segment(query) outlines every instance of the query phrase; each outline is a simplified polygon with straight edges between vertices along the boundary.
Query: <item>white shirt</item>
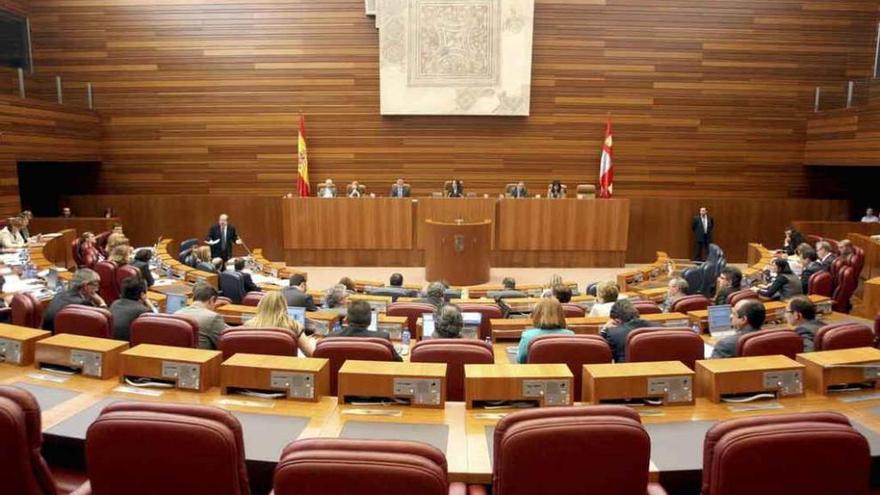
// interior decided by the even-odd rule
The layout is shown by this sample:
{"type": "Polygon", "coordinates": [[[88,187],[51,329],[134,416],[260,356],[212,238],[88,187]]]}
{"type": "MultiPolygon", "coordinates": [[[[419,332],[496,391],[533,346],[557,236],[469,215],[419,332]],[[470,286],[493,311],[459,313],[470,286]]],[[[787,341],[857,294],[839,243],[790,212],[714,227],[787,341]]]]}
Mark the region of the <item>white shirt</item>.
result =
{"type": "Polygon", "coordinates": [[[871,216],[866,215],[862,217],[861,222],[866,223],[876,223],[880,222],[880,217],[879,217],[875,215],[871,215],[871,216]]]}
{"type": "Polygon", "coordinates": [[[322,197],[327,198],[331,198],[334,196],[333,191],[331,187],[325,187],[323,190],[322,197]]]}
{"type": "Polygon", "coordinates": [[[701,216],[702,224],[704,233],[708,233],[707,217],[708,216],[701,216]]]}

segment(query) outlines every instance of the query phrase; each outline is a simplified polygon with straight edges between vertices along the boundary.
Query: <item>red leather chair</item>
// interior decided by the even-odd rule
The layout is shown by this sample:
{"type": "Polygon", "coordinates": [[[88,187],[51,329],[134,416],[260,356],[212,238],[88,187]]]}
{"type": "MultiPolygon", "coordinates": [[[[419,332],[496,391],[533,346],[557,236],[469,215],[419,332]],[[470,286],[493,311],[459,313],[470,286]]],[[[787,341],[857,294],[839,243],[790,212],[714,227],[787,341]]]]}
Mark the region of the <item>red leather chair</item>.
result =
{"type": "Polygon", "coordinates": [[[858,279],[860,275],[864,265],[865,259],[865,253],[863,249],[858,247],[853,246],[853,254],[849,257],[848,263],[853,269],[855,273],[856,278],[858,279]]]}
{"type": "Polygon", "coordinates": [[[84,260],[82,256],[81,244],[83,242],[81,238],[78,238],[71,242],[71,253],[77,267],[82,267],[84,264],[84,260]]]}
{"type": "Polygon", "coordinates": [[[736,305],[740,301],[748,299],[760,299],[758,295],[753,291],[749,289],[745,289],[743,290],[737,291],[730,294],[727,298],[727,304],[736,305]]]}
{"type": "Polygon", "coordinates": [[[42,444],[41,413],[37,400],[26,390],[12,386],[0,385],[0,463],[0,473],[3,479],[2,493],[13,495],[66,495],[86,481],[84,476],[66,472],[51,472],[41,453],[42,444]]]}
{"type": "Polygon", "coordinates": [[[108,338],[112,338],[113,323],[111,314],[108,309],[79,305],[68,305],[63,308],[56,314],[54,322],[55,334],[62,334],[66,333],[91,337],[108,338]]]}
{"type": "Polygon", "coordinates": [[[107,406],[87,431],[85,449],[90,487],[76,491],[76,495],[107,494],[150,495],[161,493],[177,493],[191,495],[250,495],[242,431],[239,422],[231,413],[217,408],[195,405],[137,402],[117,402],[107,406]]]}
{"type": "Polygon", "coordinates": [[[651,314],[658,314],[662,313],[662,308],[658,305],[651,301],[636,301],[633,305],[640,315],[651,314]]]}
{"type": "Polygon", "coordinates": [[[221,333],[218,343],[218,349],[222,351],[224,361],[237,353],[241,353],[284,356],[296,356],[298,349],[296,339],[291,331],[279,328],[259,328],[240,327],[229,329],[221,333]]]}
{"type": "Polygon", "coordinates": [[[14,295],[10,303],[13,325],[23,326],[33,328],[41,328],[42,322],[42,306],[39,300],[35,296],[30,293],[21,292],[14,295]]]}
{"type": "Polygon", "coordinates": [[[627,335],[626,352],[626,362],[680,361],[691,369],[695,371],[695,361],[704,359],[704,343],[701,337],[688,328],[647,327],[634,330],[627,335]]]}
{"type": "Polygon", "coordinates": [[[836,240],[828,238],[824,238],[822,239],[826,241],[830,244],[831,250],[835,255],[838,255],[840,251],[839,248],[839,242],[836,240]]]}
{"type": "Polygon", "coordinates": [[[803,352],[803,339],[794,332],[790,330],[762,330],[740,336],[737,340],[736,349],[736,357],[742,357],[751,356],[784,355],[794,360],[797,354],[803,352]]]}
{"type": "Polygon", "coordinates": [[[108,261],[100,261],[95,264],[94,270],[100,277],[100,281],[99,294],[108,305],[119,298],[119,287],[116,278],[116,264],[108,261]]]}
{"type": "Polygon", "coordinates": [[[432,339],[418,342],[412,347],[410,355],[410,362],[435,363],[447,363],[446,379],[447,401],[464,401],[464,365],[469,364],[494,364],[494,354],[491,345],[479,340],[469,339],[432,339]]]}
{"type": "Polygon", "coordinates": [[[846,416],[833,412],[815,412],[762,416],[729,420],[718,423],[707,432],[704,442],[702,495],[777,495],[781,494],[814,495],[867,495],[869,491],[871,460],[869,445],[864,436],[852,427],[846,416]],[[768,462],[757,462],[761,458],[768,462]]]}
{"type": "Polygon", "coordinates": [[[671,305],[670,312],[676,312],[685,314],[691,311],[704,310],[712,303],[707,297],[699,294],[694,295],[685,296],[677,300],[671,305]]]}
{"type": "Polygon", "coordinates": [[[494,434],[493,493],[497,495],[523,495],[546,494],[562,495],[603,494],[627,495],[666,494],[660,486],[647,482],[650,459],[650,438],[641,423],[637,412],[627,406],[598,406],[546,408],[515,412],[507,415],[498,422],[494,434]],[[549,476],[535,476],[546,472],[549,476]]]}
{"type": "Polygon", "coordinates": [[[264,295],[264,292],[252,292],[247,293],[242,299],[242,305],[256,307],[264,295]]]}
{"type": "Polygon", "coordinates": [[[325,337],[317,342],[313,357],[329,359],[330,365],[330,395],[337,395],[338,371],[347,359],[374,361],[394,361],[394,348],[390,341],[379,338],[351,337],[325,337]]]}
{"type": "Polygon", "coordinates": [[[830,272],[824,269],[823,271],[817,272],[811,275],[808,281],[808,294],[814,294],[831,297],[833,292],[833,278],[830,272]]]}
{"type": "Polygon", "coordinates": [[[128,278],[133,277],[141,277],[140,271],[135,267],[131,265],[124,265],[117,268],[115,274],[116,286],[121,293],[121,286],[123,281],[128,278]]]}
{"type": "Polygon", "coordinates": [[[465,495],[466,487],[461,483],[447,483],[447,463],[444,454],[435,447],[418,442],[373,440],[357,440],[333,438],[319,439],[315,438],[293,442],[283,450],[274,475],[274,495],[324,495],[348,493],[357,493],[391,495],[465,495]]]}
{"type": "Polygon", "coordinates": [[[857,288],[858,280],[852,267],[844,266],[840,271],[837,284],[832,295],[833,303],[832,309],[837,312],[848,313],[850,310],[850,299],[857,288]]]}
{"type": "Polygon", "coordinates": [[[481,322],[479,329],[479,339],[484,340],[492,335],[491,319],[500,319],[504,318],[504,314],[500,307],[496,304],[486,305],[488,304],[480,304],[464,303],[459,305],[459,307],[462,312],[478,312],[482,315],[481,322]]]}
{"type": "Polygon", "coordinates": [[[608,344],[603,338],[596,335],[545,335],[533,339],[529,344],[527,352],[527,363],[534,363],[567,364],[573,375],[573,401],[579,401],[582,396],[582,377],[584,364],[612,363],[612,353],[608,344]]]}
{"type": "Polygon", "coordinates": [[[576,318],[585,317],[586,315],[584,308],[574,304],[570,304],[562,304],[563,312],[565,318],[576,318]]]}
{"type": "Polygon", "coordinates": [[[840,281],[840,274],[843,267],[848,266],[846,260],[841,257],[837,257],[832,263],[830,267],[830,272],[832,275],[835,288],[839,285],[840,281]]]}
{"type": "Polygon", "coordinates": [[[136,318],[131,324],[130,337],[131,346],[142,344],[149,344],[193,348],[198,347],[199,337],[199,328],[198,323],[195,319],[181,315],[173,315],[145,313],[136,318]]]}
{"type": "Polygon", "coordinates": [[[113,231],[105,231],[98,234],[95,239],[96,243],[96,247],[101,255],[105,257],[108,255],[107,248],[108,239],[112,232],[113,231]]]}
{"type": "Polygon", "coordinates": [[[814,351],[822,351],[864,347],[871,347],[874,345],[875,337],[874,333],[869,326],[857,323],[839,323],[835,324],[827,325],[818,330],[814,338],[814,351]]]}
{"type": "Polygon", "coordinates": [[[407,325],[412,336],[416,336],[417,324],[417,320],[425,313],[434,313],[436,309],[433,305],[424,303],[412,302],[395,302],[386,306],[386,315],[391,316],[403,316],[407,317],[407,325]]]}

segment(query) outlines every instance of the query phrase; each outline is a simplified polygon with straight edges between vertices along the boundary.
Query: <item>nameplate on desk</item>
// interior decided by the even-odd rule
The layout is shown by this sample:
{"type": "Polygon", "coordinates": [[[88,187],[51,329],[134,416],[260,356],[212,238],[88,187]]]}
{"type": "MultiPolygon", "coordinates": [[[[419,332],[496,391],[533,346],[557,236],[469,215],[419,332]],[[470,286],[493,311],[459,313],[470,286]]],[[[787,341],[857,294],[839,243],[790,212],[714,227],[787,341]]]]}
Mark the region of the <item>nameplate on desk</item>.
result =
{"type": "Polygon", "coordinates": [[[375,409],[355,408],[350,409],[343,409],[340,414],[346,415],[369,416],[378,416],[399,417],[403,414],[401,410],[387,409],[375,409]]]}
{"type": "Polygon", "coordinates": [[[197,364],[165,361],[164,361],[161,364],[161,378],[174,380],[179,388],[197,390],[200,388],[201,367],[197,364]]]}

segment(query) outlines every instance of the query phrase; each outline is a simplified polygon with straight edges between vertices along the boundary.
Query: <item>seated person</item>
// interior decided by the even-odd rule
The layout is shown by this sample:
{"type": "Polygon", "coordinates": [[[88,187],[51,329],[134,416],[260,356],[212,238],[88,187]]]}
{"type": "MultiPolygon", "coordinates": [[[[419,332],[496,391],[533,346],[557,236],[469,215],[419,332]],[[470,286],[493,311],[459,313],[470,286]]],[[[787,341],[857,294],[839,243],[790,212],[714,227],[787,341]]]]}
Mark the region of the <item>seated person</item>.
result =
{"type": "Polygon", "coordinates": [[[404,198],[410,196],[410,189],[406,185],[403,179],[399,178],[391,187],[390,197],[404,198]]]}
{"type": "Polygon", "coordinates": [[[562,304],[567,304],[571,302],[572,296],[572,291],[570,286],[560,284],[558,285],[554,285],[552,289],[552,295],[562,304]]]}
{"type": "Polygon", "coordinates": [[[118,267],[127,265],[131,262],[132,249],[130,245],[125,244],[123,245],[118,245],[109,252],[108,261],[113,262],[118,267]]]}
{"type": "Polygon", "coordinates": [[[93,268],[96,263],[100,260],[100,254],[97,245],[96,236],[91,232],[84,232],[75,247],[74,247],[78,252],[79,259],[81,260],[80,267],[93,268]]]}
{"type": "Polygon", "coordinates": [[[197,282],[193,288],[191,304],[178,310],[173,314],[195,317],[199,327],[199,340],[198,347],[202,349],[217,349],[217,345],[220,335],[227,327],[222,316],[214,311],[217,305],[218,290],[205,282],[197,282]]]}
{"type": "Polygon", "coordinates": [[[443,283],[439,282],[433,282],[428,285],[425,293],[425,297],[417,300],[416,302],[434,305],[433,306],[438,310],[445,302],[445,291],[446,289],[443,283]]]}
{"type": "Polygon", "coordinates": [[[527,189],[524,184],[521,180],[510,192],[510,197],[515,198],[527,198],[529,194],[527,189]]]}
{"type": "Polygon", "coordinates": [[[838,244],[839,256],[848,262],[854,253],[854,249],[851,240],[847,239],[842,239],[838,244]]]}
{"type": "Polygon", "coordinates": [[[670,312],[673,304],[679,299],[687,295],[688,285],[687,281],[679,277],[675,277],[669,281],[667,289],[667,297],[661,305],[662,312],[670,312]]]}
{"type": "Polygon", "coordinates": [[[500,301],[504,299],[513,298],[520,298],[529,297],[526,293],[516,289],[516,282],[514,278],[510,277],[505,277],[502,281],[502,285],[503,289],[500,291],[492,291],[487,293],[487,297],[500,301]]]}
{"type": "Polygon", "coordinates": [[[829,242],[824,240],[816,243],[815,247],[818,257],[820,263],[827,268],[830,269],[831,266],[836,257],[833,253],[829,242]]]}
{"type": "Polygon", "coordinates": [[[344,317],[347,311],[348,299],[348,292],[344,285],[339,284],[327,290],[324,297],[323,309],[336,311],[341,317],[344,317]]]}
{"type": "Polygon", "coordinates": [[[880,217],[876,216],[872,208],[867,208],[864,216],[862,217],[861,222],[866,223],[876,223],[880,222],[880,217]]]}
{"type": "Polygon", "coordinates": [[[289,287],[282,289],[282,293],[286,300],[288,306],[299,307],[303,307],[307,311],[312,312],[317,311],[317,307],[312,296],[307,293],[307,286],[306,277],[302,274],[294,274],[289,279],[289,287]]]}
{"type": "Polygon", "coordinates": [[[531,316],[532,318],[533,328],[524,330],[521,336],[518,347],[517,358],[518,363],[527,363],[527,355],[530,342],[539,336],[559,334],[568,335],[575,335],[572,331],[567,329],[562,306],[560,302],[552,298],[543,298],[536,304],[531,316]]]}
{"type": "Polygon", "coordinates": [[[22,237],[26,240],[30,239],[31,235],[29,229],[29,222],[33,217],[33,213],[29,210],[24,210],[18,215],[22,223],[21,231],[22,237]]]}
{"type": "Polygon", "coordinates": [[[463,317],[460,309],[456,304],[447,303],[440,307],[434,317],[434,331],[431,338],[438,339],[454,339],[461,338],[461,333],[463,326],[463,317]]]}
{"type": "Polygon", "coordinates": [[[325,180],[323,188],[319,188],[318,191],[319,197],[326,198],[331,198],[336,197],[337,193],[336,187],[332,180],[328,178],[325,180]]]}
{"type": "Polygon", "coordinates": [[[463,182],[460,180],[452,180],[446,187],[445,193],[446,197],[455,198],[459,198],[464,196],[463,186],[463,182]]]}
{"type": "Polygon", "coordinates": [[[133,321],[138,318],[141,314],[153,312],[153,307],[146,296],[146,286],[144,280],[139,277],[130,277],[123,280],[121,284],[120,298],[113,302],[109,308],[112,316],[113,326],[113,338],[117,340],[130,341],[130,328],[133,321]]]}
{"type": "Polygon", "coordinates": [[[140,271],[143,278],[148,287],[152,287],[155,282],[154,278],[150,269],[150,263],[153,254],[151,249],[144,249],[146,248],[135,251],[134,260],[131,265],[135,267],[140,271]]]}
{"type": "Polygon", "coordinates": [[[766,317],[766,311],[763,303],[755,299],[746,299],[740,301],[735,305],[731,314],[731,319],[732,325],[736,331],[734,335],[721,338],[714,347],[711,358],[728,358],[736,356],[736,345],[739,337],[753,332],[760,331],[766,317]]]}
{"type": "Polygon", "coordinates": [[[389,279],[389,284],[385,287],[368,290],[369,295],[370,294],[385,296],[390,296],[395,302],[398,297],[413,297],[418,295],[417,292],[403,287],[403,276],[399,273],[393,273],[389,279]]]}
{"type": "Polygon", "coordinates": [[[727,265],[720,273],[716,281],[716,293],[713,299],[712,305],[722,305],[727,303],[727,298],[733,293],[741,290],[743,275],[740,269],[733,266],[727,265]]]}
{"type": "Polygon", "coordinates": [[[605,281],[599,283],[596,289],[596,302],[593,306],[588,316],[593,317],[609,317],[611,308],[619,297],[619,288],[615,281],[605,281]]]}
{"type": "Polygon", "coordinates": [[[793,327],[795,332],[802,337],[804,344],[804,352],[812,352],[814,349],[814,338],[819,329],[826,324],[816,319],[817,310],[814,303],[804,296],[798,296],[791,299],[785,312],[785,317],[788,324],[793,327]]]}
{"type": "MultiPolygon", "coordinates": [[[[368,329],[372,321],[372,310],[368,302],[360,300],[352,302],[349,306],[346,319],[347,325],[341,329],[330,334],[324,338],[343,337],[368,337],[385,339],[390,341],[390,336],[387,332],[381,331],[371,331],[368,329]]],[[[394,361],[403,361],[395,349],[393,353],[394,361]]]]}
{"type": "Polygon", "coordinates": [[[211,256],[210,247],[206,245],[203,245],[193,249],[192,255],[195,260],[194,268],[198,270],[213,273],[218,273],[212,261],[211,256]]]}
{"type": "Polygon", "coordinates": [[[115,247],[122,245],[130,245],[130,241],[123,233],[114,231],[107,238],[105,249],[107,253],[111,252],[115,247]]]}
{"type": "Polygon", "coordinates": [[[12,217],[7,220],[7,224],[0,232],[0,249],[5,253],[14,253],[27,246],[27,239],[21,234],[22,223],[19,217],[12,217]]]}
{"type": "Polygon", "coordinates": [[[551,199],[561,199],[566,197],[566,187],[558,180],[554,180],[548,187],[547,197],[551,199]]]}
{"type": "Polygon", "coordinates": [[[353,181],[346,187],[347,191],[348,197],[353,198],[360,198],[364,194],[361,190],[363,187],[357,181],[353,181]]]}
{"type": "Polygon", "coordinates": [[[809,281],[813,274],[829,269],[820,263],[816,251],[810,247],[802,252],[803,267],[800,280],[801,284],[802,294],[809,294],[809,281]]]}
{"type": "Polygon", "coordinates": [[[346,291],[351,294],[356,292],[356,287],[353,281],[350,277],[345,276],[339,279],[338,285],[344,286],[346,291]]]}
{"type": "Polygon", "coordinates": [[[44,314],[42,326],[44,330],[54,331],[54,319],[57,313],[66,306],[73,304],[106,308],[107,304],[97,293],[100,286],[100,276],[93,270],[86,268],[80,268],[74,273],[67,290],[57,293],[49,304],[44,314]]]}
{"type": "Polygon", "coordinates": [[[64,218],[71,218],[74,216],[70,207],[63,207],[61,211],[61,217],[64,218]]]}
{"type": "Polygon", "coordinates": [[[758,289],[757,292],[760,296],[777,300],[786,300],[792,297],[803,294],[802,290],[801,281],[792,271],[787,260],[783,259],[774,259],[770,265],[771,273],[775,274],[775,277],[769,286],[764,289],[758,289]]]}
{"type": "Polygon", "coordinates": [[[243,281],[245,293],[250,292],[262,292],[262,290],[254,283],[250,273],[245,272],[245,258],[236,258],[233,265],[235,271],[243,281]]]}
{"type": "Polygon", "coordinates": [[[803,241],[803,236],[792,226],[788,226],[785,231],[785,235],[782,248],[783,252],[788,255],[794,255],[798,247],[803,241]]]}
{"type": "Polygon", "coordinates": [[[254,317],[244,323],[243,327],[260,328],[278,328],[288,330],[295,336],[298,347],[307,358],[313,354],[316,343],[315,339],[306,335],[305,330],[294,320],[289,318],[286,301],[280,291],[270,291],[261,298],[254,317]]]}
{"type": "Polygon", "coordinates": [[[610,310],[610,320],[600,332],[600,334],[608,343],[612,351],[614,361],[619,363],[625,361],[626,351],[626,345],[629,333],[635,329],[649,327],[650,323],[639,318],[640,314],[630,300],[624,299],[614,302],[610,310]]]}

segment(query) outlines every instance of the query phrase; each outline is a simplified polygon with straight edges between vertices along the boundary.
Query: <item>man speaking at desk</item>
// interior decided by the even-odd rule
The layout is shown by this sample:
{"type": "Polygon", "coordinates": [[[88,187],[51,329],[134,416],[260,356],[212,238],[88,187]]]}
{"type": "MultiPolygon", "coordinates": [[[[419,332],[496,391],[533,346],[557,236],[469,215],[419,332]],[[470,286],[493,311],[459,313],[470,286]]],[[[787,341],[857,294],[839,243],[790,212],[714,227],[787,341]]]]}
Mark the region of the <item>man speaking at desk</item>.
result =
{"type": "Polygon", "coordinates": [[[219,216],[218,223],[212,226],[209,231],[207,238],[207,243],[211,249],[211,254],[212,258],[221,258],[225,264],[232,255],[232,250],[233,244],[241,244],[242,242],[239,238],[236,230],[234,226],[228,223],[228,215],[224,213],[219,216]]]}

